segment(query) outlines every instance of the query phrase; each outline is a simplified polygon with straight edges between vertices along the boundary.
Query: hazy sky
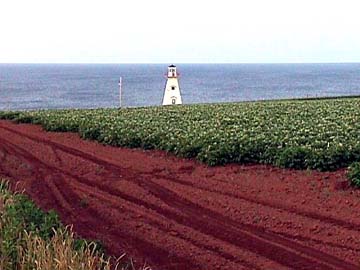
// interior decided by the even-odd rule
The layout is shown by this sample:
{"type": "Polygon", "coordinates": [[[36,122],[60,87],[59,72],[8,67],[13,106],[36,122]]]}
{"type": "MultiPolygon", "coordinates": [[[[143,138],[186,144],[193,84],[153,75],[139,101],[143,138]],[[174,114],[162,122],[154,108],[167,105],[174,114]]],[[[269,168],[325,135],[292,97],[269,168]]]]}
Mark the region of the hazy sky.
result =
{"type": "Polygon", "coordinates": [[[0,63],[20,62],[25,63],[114,63],[210,63],[323,62],[360,62],[360,0],[354,0],[216,0],[180,0],[176,1],[154,0],[56,0],[0,0],[0,63]]]}

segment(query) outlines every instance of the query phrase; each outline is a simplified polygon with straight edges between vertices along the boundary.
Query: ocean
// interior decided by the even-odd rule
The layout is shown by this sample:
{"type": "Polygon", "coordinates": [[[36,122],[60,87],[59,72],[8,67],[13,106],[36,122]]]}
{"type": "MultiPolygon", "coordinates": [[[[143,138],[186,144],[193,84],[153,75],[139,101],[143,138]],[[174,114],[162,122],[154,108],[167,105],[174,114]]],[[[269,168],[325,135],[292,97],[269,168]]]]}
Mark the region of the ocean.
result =
{"type": "MultiPolygon", "coordinates": [[[[0,64],[0,110],[58,109],[63,108],[80,108],[119,107],[119,93],[118,80],[122,76],[122,103],[124,107],[136,107],[161,105],[166,78],[167,64],[0,64]]],[[[263,100],[313,97],[360,95],[360,62],[350,64],[181,64],[177,65],[181,92],[184,104],[233,102],[263,100]]]]}

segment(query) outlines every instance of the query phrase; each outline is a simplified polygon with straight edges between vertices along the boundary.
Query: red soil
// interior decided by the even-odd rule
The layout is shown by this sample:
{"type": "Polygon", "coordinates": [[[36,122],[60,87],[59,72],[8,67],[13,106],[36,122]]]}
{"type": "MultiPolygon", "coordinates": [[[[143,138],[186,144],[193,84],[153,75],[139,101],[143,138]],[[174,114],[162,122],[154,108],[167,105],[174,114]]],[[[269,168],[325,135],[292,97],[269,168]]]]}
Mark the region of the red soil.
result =
{"type": "Polygon", "coordinates": [[[209,168],[192,160],[183,160],[159,151],[147,151],[115,148],[80,139],[78,135],[69,133],[46,133],[39,126],[25,125],[16,125],[6,121],[0,121],[0,174],[19,181],[18,188],[25,188],[27,193],[44,209],[55,209],[65,224],[74,224],[74,230],[83,237],[102,240],[110,254],[119,256],[125,251],[140,263],[145,261],[156,269],[355,269],[359,270],[360,248],[360,192],[348,187],[344,170],[328,173],[286,170],[262,165],[233,165],[209,168]]]}

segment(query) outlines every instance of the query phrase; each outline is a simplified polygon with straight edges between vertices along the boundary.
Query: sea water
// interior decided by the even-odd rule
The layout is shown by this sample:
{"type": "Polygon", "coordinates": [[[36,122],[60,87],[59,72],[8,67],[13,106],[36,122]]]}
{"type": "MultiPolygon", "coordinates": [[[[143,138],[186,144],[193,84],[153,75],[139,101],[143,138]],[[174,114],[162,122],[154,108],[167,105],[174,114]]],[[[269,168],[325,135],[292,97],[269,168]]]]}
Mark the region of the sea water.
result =
{"type": "MultiPolygon", "coordinates": [[[[59,108],[84,108],[119,107],[119,77],[122,77],[122,105],[128,107],[153,106],[161,105],[166,78],[167,64],[0,64],[0,110],[52,109],[59,108]]],[[[180,87],[184,104],[233,102],[259,100],[335,96],[360,95],[360,63],[350,64],[178,64],[180,87]]]]}

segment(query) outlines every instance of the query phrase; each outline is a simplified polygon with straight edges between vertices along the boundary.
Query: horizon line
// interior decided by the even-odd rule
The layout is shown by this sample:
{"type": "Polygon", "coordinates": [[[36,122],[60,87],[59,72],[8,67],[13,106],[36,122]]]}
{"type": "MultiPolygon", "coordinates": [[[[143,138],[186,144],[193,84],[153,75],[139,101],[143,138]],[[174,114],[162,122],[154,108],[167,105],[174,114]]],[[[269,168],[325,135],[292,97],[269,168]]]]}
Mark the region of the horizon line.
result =
{"type": "Polygon", "coordinates": [[[22,65],[31,64],[35,65],[37,64],[42,65],[51,64],[55,65],[59,64],[80,65],[92,64],[97,65],[133,65],[131,64],[138,65],[163,65],[176,64],[207,65],[218,65],[216,64],[222,65],[229,64],[227,65],[256,64],[260,64],[264,65],[268,64],[272,65],[279,64],[279,65],[284,64],[360,64],[360,62],[354,61],[355,62],[349,61],[342,62],[166,62],[123,62],[125,63],[117,62],[0,62],[0,65],[9,65],[24,64],[22,65]]]}

